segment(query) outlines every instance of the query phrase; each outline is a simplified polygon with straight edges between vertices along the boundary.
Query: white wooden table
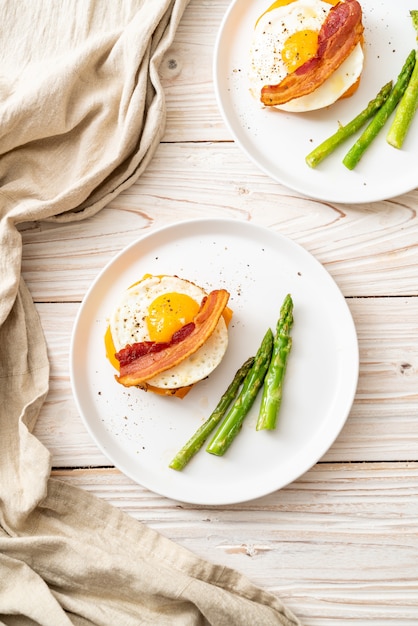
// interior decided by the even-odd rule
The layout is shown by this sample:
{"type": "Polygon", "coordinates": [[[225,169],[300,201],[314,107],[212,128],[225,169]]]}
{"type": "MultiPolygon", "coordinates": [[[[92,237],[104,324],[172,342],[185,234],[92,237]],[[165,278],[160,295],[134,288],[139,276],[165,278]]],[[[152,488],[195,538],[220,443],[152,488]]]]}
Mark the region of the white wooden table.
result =
{"type": "Polygon", "coordinates": [[[140,180],[92,219],[71,225],[27,224],[22,229],[24,244],[23,273],[40,313],[48,345],[51,367],[50,391],[34,432],[53,454],[53,475],[98,495],[203,557],[238,569],[256,583],[279,595],[307,626],[328,626],[336,624],[417,626],[418,617],[418,191],[376,204],[346,206],[305,199],[267,177],[241,153],[226,129],[216,106],[211,69],[214,42],[228,0],[192,0],[183,18],[174,43],[164,62],[163,75],[168,105],[167,130],[153,160],[140,180]],[[81,301],[91,283],[107,262],[130,242],[160,226],[198,217],[226,217],[260,224],[289,237],[312,253],[329,270],[343,293],[356,323],[360,349],[360,377],[354,405],[340,436],[318,464],[291,485],[268,496],[243,504],[218,507],[190,506],[158,496],[125,477],[102,455],[84,428],[71,393],[69,375],[69,349],[72,326],[81,301]]]}

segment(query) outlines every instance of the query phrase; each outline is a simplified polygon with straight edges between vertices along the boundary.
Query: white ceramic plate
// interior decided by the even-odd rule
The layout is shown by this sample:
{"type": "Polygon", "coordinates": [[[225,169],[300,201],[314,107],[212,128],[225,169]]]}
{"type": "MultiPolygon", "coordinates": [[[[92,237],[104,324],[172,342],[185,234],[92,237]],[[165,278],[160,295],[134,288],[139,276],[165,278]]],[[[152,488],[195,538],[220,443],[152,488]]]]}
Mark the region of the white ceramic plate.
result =
{"type": "Polygon", "coordinates": [[[416,188],[418,184],[417,156],[418,152],[418,117],[413,123],[402,150],[397,150],[386,143],[386,135],[392,117],[353,171],[346,169],[341,160],[357,137],[352,138],[313,170],[305,162],[306,155],[317,145],[337,130],[339,122],[346,124],[361,111],[389,79],[396,80],[407,55],[415,45],[415,34],[409,14],[410,9],[417,8],[412,0],[361,0],[365,30],[365,63],[360,87],[354,96],[321,111],[299,114],[287,113],[269,108],[262,108],[249,92],[247,69],[249,61],[249,47],[255,22],[259,15],[271,4],[273,0],[234,0],[224,18],[216,42],[214,61],[214,83],[219,106],[227,126],[241,149],[266,173],[279,182],[307,196],[326,201],[346,203],[366,203],[390,198],[416,188]]]}
{"type": "Polygon", "coordinates": [[[333,442],[343,426],[353,401],[358,377],[358,350],[355,328],[344,298],[326,270],[304,249],[277,233],[241,221],[217,219],[187,221],[155,231],[127,247],[98,276],[83,301],[74,328],[71,346],[70,369],[74,396],[86,427],[102,452],[125,474],[154,492],[180,501],[209,505],[233,503],[253,499],[278,489],[297,478],[319,460],[333,442]],[[158,397],[135,388],[125,389],[114,380],[115,372],[105,357],[104,338],[108,318],[118,299],[128,286],[148,272],[156,274],[175,274],[193,281],[206,289],[225,288],[231,293],[230,305],[234,311],[226,357],[212,375],[194,387],[184,399],[158,397]],[[282,301],[289,292],[294,300],[293,346],[288,364],[282,405],[277,429],[273,432],[255,432],[259,400],[255,403],[240,433],[224,457],[215,457],[202,449],[180,473],[167,467],[175,454],[209,415],[242,362],[256,350],[268,326],[274,328],[282,301]]]}

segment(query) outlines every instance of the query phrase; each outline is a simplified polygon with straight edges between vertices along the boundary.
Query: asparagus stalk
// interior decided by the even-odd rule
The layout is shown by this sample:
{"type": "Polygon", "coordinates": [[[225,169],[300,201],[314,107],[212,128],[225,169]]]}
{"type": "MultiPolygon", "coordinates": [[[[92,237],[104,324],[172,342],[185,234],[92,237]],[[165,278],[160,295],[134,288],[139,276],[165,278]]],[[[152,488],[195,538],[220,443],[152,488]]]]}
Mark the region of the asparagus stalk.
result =
{"type": "Polygon", "coordinates": [[[389,96],[386,101],[378,111],[361,135],[343,159],[343,163],[348,169],[352,170],[360,160],[364,153],[381,130],[403,95],[409,82],[415,64],[416,54],[413,49],[408,56],[405,62],[394,86],[389,96]]]}
{"type": "Polygon", "coordinates": [[[314,168],[333,152],[340,145],[361,128],[381,107],[387,99],[392,89],[392,81],[387,82],[378,93],[358,115],[345,125],[341,125],[335,133],[326,139],[319,145],[312,150],[305,158],[306,163],[312,168],[314,168]]]}
{"type": "MultiPolygon", "coordinates": [[[[418,105],[418,63],[415,63],[408,85],[403,96],[399,103],[392,123],[387,136],[387,142],[394,147],[398,149],[402,147],[418,105]]],[[[415,30],[417,31],[417,42],[418,40],[418,10],[411,10],[410,12],[415,30]]]]}
{"type": "Polygon", "coordinates": [[[254,362],[254,357],[250,357],[238,370],[229,386],[220,399],[216,407],[209,417],[179,451],[172,460],[169,465],[170,468],[180,471],[186,466],[189,461],[201,448],[209,435],[218,424],[224,416],[229,406],[235,398],[242,383],[254,362]]]}
{"type": "Polygon", "coordinates": [[[286,370],[288,356],[292,346],[292,340],[290,333],[293,323],[293,303],[290,293],[285,298],[281,308],[280,315],[277,323],[271,360],[264,381],[264,385],[259,414],[256,426],[256,430],[274,430],[276,426],[277,418],[282,399],[283,384],[286,370]]]}
{"type": "Polygon", "coordinates": [[[229,410],[224,420],[216,432],[206,449],[210,453],[219,456],[224,455],[239,432],[245,418],[253,404],[256,397],[262,385],[270,361],[274,338],[272,330],[268,328],[256,354],[253,365],[244,380],[242,388],[238,396],[229,410]]]}

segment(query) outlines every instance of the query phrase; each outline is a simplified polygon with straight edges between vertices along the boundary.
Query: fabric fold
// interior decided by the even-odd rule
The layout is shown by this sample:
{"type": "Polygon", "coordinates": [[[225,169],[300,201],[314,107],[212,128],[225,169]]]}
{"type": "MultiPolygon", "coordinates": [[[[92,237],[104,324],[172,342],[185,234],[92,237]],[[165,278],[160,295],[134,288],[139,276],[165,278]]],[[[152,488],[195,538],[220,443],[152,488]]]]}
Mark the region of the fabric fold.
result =
{"type": "Polygon", "coordinates": [[[193,626],[296,625],[300,622],[275,596],[257,587],[236,571],[207,562],[91,494],[51,478],[51,454],[32,433],[49,386],[49,359],[40,321],[30,293],[21,277],[22,240],[17,228],[22,222],[46,220],[68,222],[93,216],[141,175],[155,152],[164,131],[166,109],[159,74],[162,61],[189,0],[64,0],[23,0],[17,4],[8,0],[0,5],[0,67],[0,311],[0,623],[9,626],[125,626],[145,624],[193,626]]]}
{"type": "MultiPolygon", "coordinates": [[[[0,553],[15,565],[26,561],[30,546],[30,570],[23,567],[16,570],[20,577],[36,580],[35,590],[39,601],[43,580],[47,585],[44,592],[48,598],[49,590],[65,612],[93,624],[121,624],[125,625],[154,624],[165,626],[205,624],[220,626],[259,626],[295,625],[299,623],[276,597],[255,586],[240,574],[221,565],[211,564],[113,507],[89,494],[62,482],[51,479],[48,484],[48,494],[15,539],[0,539],[0,553]]],[[[2,615],[2,602],[0,593],[0,615],[2,615]]]]}
{"type": "Polygon", "coordinates": [[[49,365],[44,338],[38,315],[24,282],[20,279],[20,285],[13,308],[0,329],[0,394],[1,398],[0,419],[1,448],[0,461],[0,523],[11,536],[18,531],[21,525],[46,495],[47,483],[50,472],[50,455],[46,448],[35,438],[32,432],[41,407],[48,392],[49,380],[49,365]]]}

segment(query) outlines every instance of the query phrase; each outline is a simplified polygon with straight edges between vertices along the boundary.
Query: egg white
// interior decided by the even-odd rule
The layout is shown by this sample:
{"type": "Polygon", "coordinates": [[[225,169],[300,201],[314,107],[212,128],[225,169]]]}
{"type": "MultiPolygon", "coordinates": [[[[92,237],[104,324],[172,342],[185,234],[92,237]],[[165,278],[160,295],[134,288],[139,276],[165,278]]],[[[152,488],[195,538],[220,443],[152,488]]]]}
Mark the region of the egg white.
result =
{"type": "MultiPolygon", "coordinates": [[[[116,352],[129,344],[150,340],[145,318],[148,314],[148,308],[157,297],[165,293],[180,293],[188,295],[200,304],[206,294],[203,289],[191,282],[175,276],[150,276],[134,285],[126,291],[116,307],[110,320],[110,329],[116,352]]],[[[214,332],[202,346],[196,352],[176,366],[157,375],[147,381],[152,386],[164,389],[176,389],[194,384],[208,376],[220,363],[226,351],[228,343],[228,334],[225,320],[221,317],[214,332]]]]}
{"type": "MultiPolygon", "coordinates": [[[[259,101],[262,87],[266,85],[275,85],[281,82],[286,76],[288,71],[281,56],[281,52],[288,37],[301,30],[314,30],[319,31],[332,5],[320,0],[298,0],[288,5],[276,8],[264,14],[256,24],[250,48],[250,66],[248,74],[251,94],[259,101]]],[[[359,43],[336,71],[321,85],[311,93],[291,100],[285,104],[274,107],[282,110],[292,112],[305,112],[320,109],[332,104],[342,96],[359,78],[363,69],[364,57],[362,45],[359,43]]]]}

